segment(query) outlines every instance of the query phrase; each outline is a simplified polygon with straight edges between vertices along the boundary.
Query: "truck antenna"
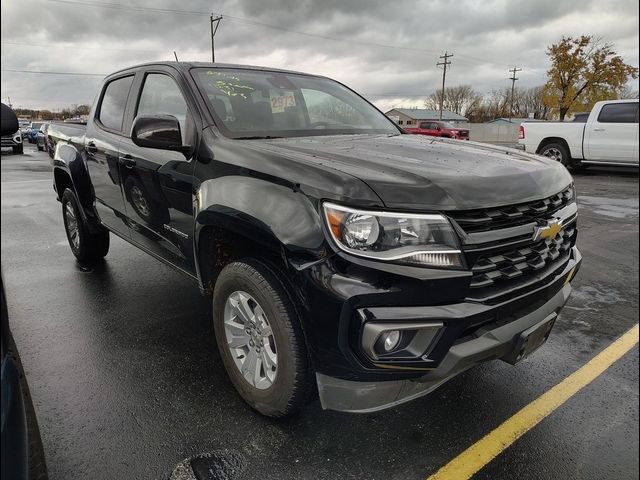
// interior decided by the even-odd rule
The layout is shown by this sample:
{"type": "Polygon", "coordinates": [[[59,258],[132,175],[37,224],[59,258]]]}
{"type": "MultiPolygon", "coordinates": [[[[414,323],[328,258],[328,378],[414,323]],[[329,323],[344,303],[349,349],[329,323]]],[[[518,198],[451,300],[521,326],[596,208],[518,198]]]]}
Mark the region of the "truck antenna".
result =
{"type": "Polygon", "coordinates": [[[173,52],[177,63],[178,61],[179,63],[178,57],[176,51],[173,52]]]}

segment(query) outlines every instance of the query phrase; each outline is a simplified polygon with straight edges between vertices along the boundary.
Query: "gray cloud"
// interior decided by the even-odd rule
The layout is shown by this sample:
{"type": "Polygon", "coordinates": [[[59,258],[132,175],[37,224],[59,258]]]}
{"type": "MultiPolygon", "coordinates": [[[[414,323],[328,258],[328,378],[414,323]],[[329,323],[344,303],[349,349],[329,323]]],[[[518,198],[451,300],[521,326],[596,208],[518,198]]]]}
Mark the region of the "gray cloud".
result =
{"type": "MultiPolygon", "coordinates": [[[[563,35],[594,34],[614,43],[618,51],[628,63],[638,66],[638,0],[587,0],[581,1],[531,0],[448,1],[384,0],[226,0],[215,4],[216,12],[226,15],[216,37],[216,59],[221,62],[257,64],[323,74],[337,79],[365,94],[380,107],[420,105],[425,97],[439,86],[441,72],[434,64],[445,49],[455,54],[448,81],[450,85],[468,83],[481,93],[508,85],[508,68],[513,64],[521,67],[519,86],[543,84],[547,67],[545,48],[563,35]],[[387,48],[382,45],[395,45],[405,48],[387,48]],[[272,29],[263,23],[281,27],[272,29]]],[[[97,73],[106,73],[136,63],[172,58],[175,49],[182,60],[208,61],[210,57],[209,21],[206,15],[135,11],[138,7],[203,12],[211,10],[211,2],[196,0],[158,0],[154,2],[127,3],[122,0],[109,0],[129,6],[123,9],[35,0],[27,7],[19,0],[2,0],[2,69],[97,73]],[[14,45],[24,43],[49,46],[14,45]]],[[[43,75],[2,72],[1,85],[3,102],[9,95],[15,107],[60,108],[75,103],[91,103],[101,77],[43,75]]],[[[107,0],[74,0],[84,4],[107,0]]]]}

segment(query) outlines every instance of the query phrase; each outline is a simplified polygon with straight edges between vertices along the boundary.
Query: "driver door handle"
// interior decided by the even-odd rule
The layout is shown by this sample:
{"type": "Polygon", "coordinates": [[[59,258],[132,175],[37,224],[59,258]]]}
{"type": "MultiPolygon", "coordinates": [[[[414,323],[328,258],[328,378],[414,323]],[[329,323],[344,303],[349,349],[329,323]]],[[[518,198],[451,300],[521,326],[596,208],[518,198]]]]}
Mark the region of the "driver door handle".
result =
{"type": "Polygon", "coordinates": [[[128,155],[120,156],[119,159],[119,163],[125,167],[129,169],[135,168],[136,164],[136,160],[131,157],[133,156],[126,154],[128,155]]]}
{"type": "Polygon", "coordinates": [[[594,131],[601,132],[601,131],[605,131],[607,129],[603,128],[594,128],[594,131]]]}

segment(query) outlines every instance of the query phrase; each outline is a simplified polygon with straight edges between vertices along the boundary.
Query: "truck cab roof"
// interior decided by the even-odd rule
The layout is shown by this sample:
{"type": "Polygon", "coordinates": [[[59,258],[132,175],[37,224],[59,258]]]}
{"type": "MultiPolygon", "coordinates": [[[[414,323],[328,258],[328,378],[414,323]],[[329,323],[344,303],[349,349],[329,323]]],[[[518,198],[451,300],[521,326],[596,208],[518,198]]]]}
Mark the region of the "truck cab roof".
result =
{"type": "Polygon", "coordinates": [[[276,72],[290,74],[304,75],[327,78],[321,75],[312,74],[304,72],[268,67],[249,65],[225,63],[201,62],[187,62],[165,61],[159,62],[152,62],[135,65],[119,70],[108,75],[104,78],[108,78],[119,75],[125,72],[135,71],[159,66],[172,67],[183,72],[187,72],[193,68],[224,68],[276,72]]]}

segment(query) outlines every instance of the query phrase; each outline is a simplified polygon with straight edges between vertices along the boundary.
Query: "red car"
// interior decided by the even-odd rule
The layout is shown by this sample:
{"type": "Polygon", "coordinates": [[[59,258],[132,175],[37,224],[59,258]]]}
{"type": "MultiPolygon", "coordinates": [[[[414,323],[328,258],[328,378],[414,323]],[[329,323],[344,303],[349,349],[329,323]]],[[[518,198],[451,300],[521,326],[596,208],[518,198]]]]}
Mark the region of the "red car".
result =
{"type": "Polygon", "coordinates": [[[441,121],[423,121],[419,123],[418,128],[405,128],[406,131],[412,134],[424,135],[457,139],[465,140],[469,140],[469,130],[456,127],[456,126],[450,123],[441,121]]]}

